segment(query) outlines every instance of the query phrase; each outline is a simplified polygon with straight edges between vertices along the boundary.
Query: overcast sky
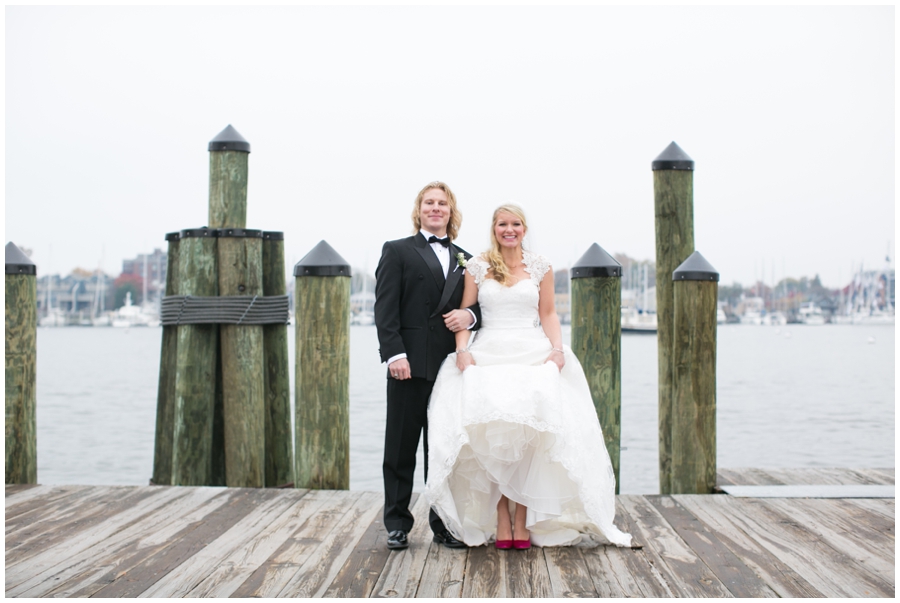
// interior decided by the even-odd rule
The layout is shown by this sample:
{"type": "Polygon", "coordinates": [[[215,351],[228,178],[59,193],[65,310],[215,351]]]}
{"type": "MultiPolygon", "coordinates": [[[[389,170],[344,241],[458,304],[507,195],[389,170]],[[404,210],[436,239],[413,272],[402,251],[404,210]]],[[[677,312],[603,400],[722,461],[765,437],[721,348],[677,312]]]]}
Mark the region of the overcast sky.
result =
{"type": "Polygon", "coordinates": [[[324,238],[354,266],[374,272],[384,240],[408,236],[413,199],[422,185],[439,178],[453,187],[464,215],[459,244],[475,253],[487,246],[491,212],[502,202],[521,204],[530,222],[532,247],[561,268],[574,262],[594,241],[609,252],[654,260],[655,246],[651,161],[673,140],[694,159],[695,247],[719,270],[723,284],[819,275],[827,286],[843,286],[858,267],[881,268],[895,243],[895,7],[857,7],[375,7],[6,7],[6,240],[32,250],[39,275],[99,266],[117,276],[123,260],[165,245],[164,233],[207,224],[208,141],[230,123],[251,143],[247,228],[285,231],[286,261],[291,265],[324,238]]]}

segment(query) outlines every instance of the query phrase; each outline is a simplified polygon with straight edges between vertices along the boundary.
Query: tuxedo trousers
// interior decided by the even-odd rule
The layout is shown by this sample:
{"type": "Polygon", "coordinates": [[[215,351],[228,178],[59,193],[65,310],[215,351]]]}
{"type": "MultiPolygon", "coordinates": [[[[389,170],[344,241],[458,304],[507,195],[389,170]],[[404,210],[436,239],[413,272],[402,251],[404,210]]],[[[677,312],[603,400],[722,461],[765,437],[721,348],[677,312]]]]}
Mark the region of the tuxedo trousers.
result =
{"type": "MultiPolygon", "coordinates": [[[[387,382],[387,409],[383,469],[383,475],[385,491],[384,524],[388,532],[396,530],[410,531],[415,521],[409,507],[413,486],[416,458],[420,437],[424,432],[424,472],[426,482],[428,475],[428,464],[427,413],[429,400],[435,381],[414,377],[403,381],[388,377],[387,382]]],[[[443,532],[445,528],[439,516],[431,509],[429,516],[429,522],[433,533],[443,532]]]]}

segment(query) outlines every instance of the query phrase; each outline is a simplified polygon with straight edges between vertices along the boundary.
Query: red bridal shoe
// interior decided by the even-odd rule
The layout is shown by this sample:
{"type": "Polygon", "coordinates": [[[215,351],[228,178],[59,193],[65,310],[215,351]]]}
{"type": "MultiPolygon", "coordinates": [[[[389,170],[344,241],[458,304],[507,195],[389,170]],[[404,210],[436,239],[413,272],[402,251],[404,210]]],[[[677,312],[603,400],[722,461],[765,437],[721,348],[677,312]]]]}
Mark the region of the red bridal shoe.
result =
{"type": "Polygon", "coordinates": [[[531,543],[530,538],[525,540],[512,540],[512,548],[522,550],[531,548],[531,543]]]}
{"type": "Polygon", "coordinates": [[[514,542],[513,540],[495,540],[495,547],[498,549],[509,549],[513,548],[514,542]]]}

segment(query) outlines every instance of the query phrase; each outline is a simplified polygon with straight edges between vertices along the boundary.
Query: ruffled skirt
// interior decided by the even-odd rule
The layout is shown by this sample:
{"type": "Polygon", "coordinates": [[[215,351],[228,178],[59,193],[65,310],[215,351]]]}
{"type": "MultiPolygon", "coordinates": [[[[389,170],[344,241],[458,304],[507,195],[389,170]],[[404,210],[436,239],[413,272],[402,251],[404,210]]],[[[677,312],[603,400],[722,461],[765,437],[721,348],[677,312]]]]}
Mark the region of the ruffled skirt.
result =
{"type": "Polygon", "coordinates": [[[472,547],[494,541],[497,521],[496,508],[502,494],[528,508],[526,521],[533,545],[557,546],[577,543],[582,537],[629,547],[632,538],[615,527],[615,477],[584,373],[571,348],[565,347],[565,366],[560,372],[555,364],[546,362],[552,348],[541,328],[483,329],[470,347],[476,365],[461,373],[456,366],[456,354],[451,354],[441,367],[429,405],[429,478],[425,495],[452,534],[472,547]]]}

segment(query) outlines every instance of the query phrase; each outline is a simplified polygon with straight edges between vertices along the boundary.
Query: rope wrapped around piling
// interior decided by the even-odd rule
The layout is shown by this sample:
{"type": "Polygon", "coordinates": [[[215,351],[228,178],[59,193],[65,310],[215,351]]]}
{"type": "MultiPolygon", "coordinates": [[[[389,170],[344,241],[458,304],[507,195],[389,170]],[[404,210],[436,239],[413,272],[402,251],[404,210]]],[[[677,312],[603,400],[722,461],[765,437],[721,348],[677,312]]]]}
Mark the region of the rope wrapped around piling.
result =
{"type": "Polygon", "coordinates": [[[191,324],[224,324],[247,325],[289,324],[289,303],[287,295],[275,296],[237,296],[207,297],[174,295],[164,297],[161,302],[160,319],[163,326],[191,324]]]}

